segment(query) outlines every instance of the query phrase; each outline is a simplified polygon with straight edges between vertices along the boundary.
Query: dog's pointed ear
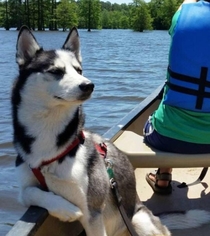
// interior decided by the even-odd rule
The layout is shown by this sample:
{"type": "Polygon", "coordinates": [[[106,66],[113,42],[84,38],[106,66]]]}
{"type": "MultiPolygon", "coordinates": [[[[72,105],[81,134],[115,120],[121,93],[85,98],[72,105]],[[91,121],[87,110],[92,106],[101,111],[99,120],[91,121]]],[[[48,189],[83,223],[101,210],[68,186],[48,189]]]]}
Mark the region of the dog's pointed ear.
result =
{"type": "Polygon", "coordinates": [[[73,27],[68,35],[66,40],[62,48],[66,50],[70,50],[71,51],[75,54],[77,59],[81,62],[82,61],[80,49],[80,41],[78,31],[76,27],[73,27]]]}
{"type": "Polygon", "coordinates": [[[18,36],[16,47],[16,62],[20,65],[18,66],[22,66],[28,61],[29,61],[34,57],[37,52],[38,51],[42,50],[42,49],[37,42],[35,38],[27,26],[23,26],[20,30],[18,36]]]}

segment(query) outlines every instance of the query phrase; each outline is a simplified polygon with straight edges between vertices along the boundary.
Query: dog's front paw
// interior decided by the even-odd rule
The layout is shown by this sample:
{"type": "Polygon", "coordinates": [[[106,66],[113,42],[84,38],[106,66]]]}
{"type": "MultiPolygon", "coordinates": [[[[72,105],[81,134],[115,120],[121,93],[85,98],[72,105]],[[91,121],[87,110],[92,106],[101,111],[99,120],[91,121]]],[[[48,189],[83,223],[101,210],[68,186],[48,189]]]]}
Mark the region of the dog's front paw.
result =
{"type": "Polygon", "coordinates": [[[68,201],[60,196],[59,196],[52,194],[50,203],[48,206],[48,210],[50,214],[51,215],[61,220],[62,221],[69,221],[69,222],[77,220],[83,215],[80,209],[72,203],[68,201]]]}
{"type": "Polygon", "coordinates": [[[52,207],[50,211],[49,209],[50,216],[51,215],[57,218],[62,221],[66,221],[71,222],[77,220],[83,215],[79,208],[74,205],[70,203],[66,206],[62,206],[56,205],[53,210],[53,208],[52,207]]]}

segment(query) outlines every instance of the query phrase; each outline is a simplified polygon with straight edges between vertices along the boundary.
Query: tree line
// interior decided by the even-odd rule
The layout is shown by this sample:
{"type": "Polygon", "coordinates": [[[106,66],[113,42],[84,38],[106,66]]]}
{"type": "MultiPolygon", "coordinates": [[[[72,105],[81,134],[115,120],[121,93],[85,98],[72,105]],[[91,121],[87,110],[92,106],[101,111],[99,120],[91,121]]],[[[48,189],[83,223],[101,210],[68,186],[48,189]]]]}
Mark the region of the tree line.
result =
{"type": "Polygon", "coordinates": [[[143,0],[131,0],[131,3],[127,4],[116,4],[118,3],[111,4],[109,1],[91,0],[17,0],[0,0],[0,26],[8,30],[12,28],[20,29],[21,25],[26,25],[34,30],[44,31],[45,29],[54,30],[61,29],[65,31],[75,26],[79,28],[83,28],[89,31],[92,29],[132,29],[136,31],[150,30],[154,29],[159,30],[167,30],[170,26],[172,16],[178,8],[182,1],[180,0],[152,0],[147,3],[143,0]]]}

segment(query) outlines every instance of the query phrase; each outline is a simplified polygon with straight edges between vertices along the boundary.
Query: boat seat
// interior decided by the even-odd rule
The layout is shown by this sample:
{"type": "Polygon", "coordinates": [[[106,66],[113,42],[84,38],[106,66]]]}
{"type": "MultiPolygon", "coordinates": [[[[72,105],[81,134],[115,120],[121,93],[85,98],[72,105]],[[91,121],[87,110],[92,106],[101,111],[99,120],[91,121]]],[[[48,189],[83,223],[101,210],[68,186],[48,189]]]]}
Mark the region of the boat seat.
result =
{"type": "Polygon", "coordinates": [[[180,154],[160,151],[156,149],[150,147],[144,143],[143,136],[137,134],[131,131],[124,131],[114,142],[117,148],[127,155],[134,168],[167,167],[179,168],[190,167],[210,167],[210,154],[180,154]]]}

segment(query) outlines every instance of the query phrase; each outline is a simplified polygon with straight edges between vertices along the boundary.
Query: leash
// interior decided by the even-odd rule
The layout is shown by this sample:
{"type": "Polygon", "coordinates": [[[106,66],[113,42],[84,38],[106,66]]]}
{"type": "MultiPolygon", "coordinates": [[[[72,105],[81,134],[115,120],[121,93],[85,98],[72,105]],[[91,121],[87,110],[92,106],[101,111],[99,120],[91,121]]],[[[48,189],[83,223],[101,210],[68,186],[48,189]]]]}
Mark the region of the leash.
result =
{"type": "Polygon", "coordinates": [[[179,185],[176,186],[179,188],[183,188],[197,184],[201,182],[204,178],[208,170],[208,167],[204,167],[201,172],[197,180],[192,183],[188,184],[187,184],[184,182],[179,185]]]}
{"type": "Polygon", "coordinates": [[[70,152],[71,150],[81,143],[84,142],[85,137],[83,132],[81,130],[81,132],[75,139],[67,148],[66,150],[65,150],[60,154],[54,158],[53,158],[50,160],[42,162],[42,164],[37,168],[31,168],[32,171],[35,176],[39,182],[42,187],[46,190],[48,190],[48,188],[44,177],[41,171],[41,167],[49,164],[60,159],[70,152]]]}
{"type": "Polygon", "coordinates": [[[115,201],[122,218],[131,236],[138,236],[138,235],[132,225],[129,218],[128,217],[122,204],[122,197],[119,192],[117,183],[114,178],[113,164],[112,161],[106,158],[107,152],[107,147],[105,143],[101,143],[99,144],[95,144],[95,146],[100,155],[103,157],[105,162],[110,181],[110,185],[115,201]]]}
{"type": "Polygon", "coordinates": [[[138,235],[133,227],[133,225],[131,223],[129,218],[128,217],[122,204],[122,198],[120,194],[119,193],[117,184],[115,180],[114,179],[110,179],[111,188],[113,193],[115,197],[115,200],[121,215],[124,222],[127,227],[128,230],[131,236],[138,236],[138,235]]]}

